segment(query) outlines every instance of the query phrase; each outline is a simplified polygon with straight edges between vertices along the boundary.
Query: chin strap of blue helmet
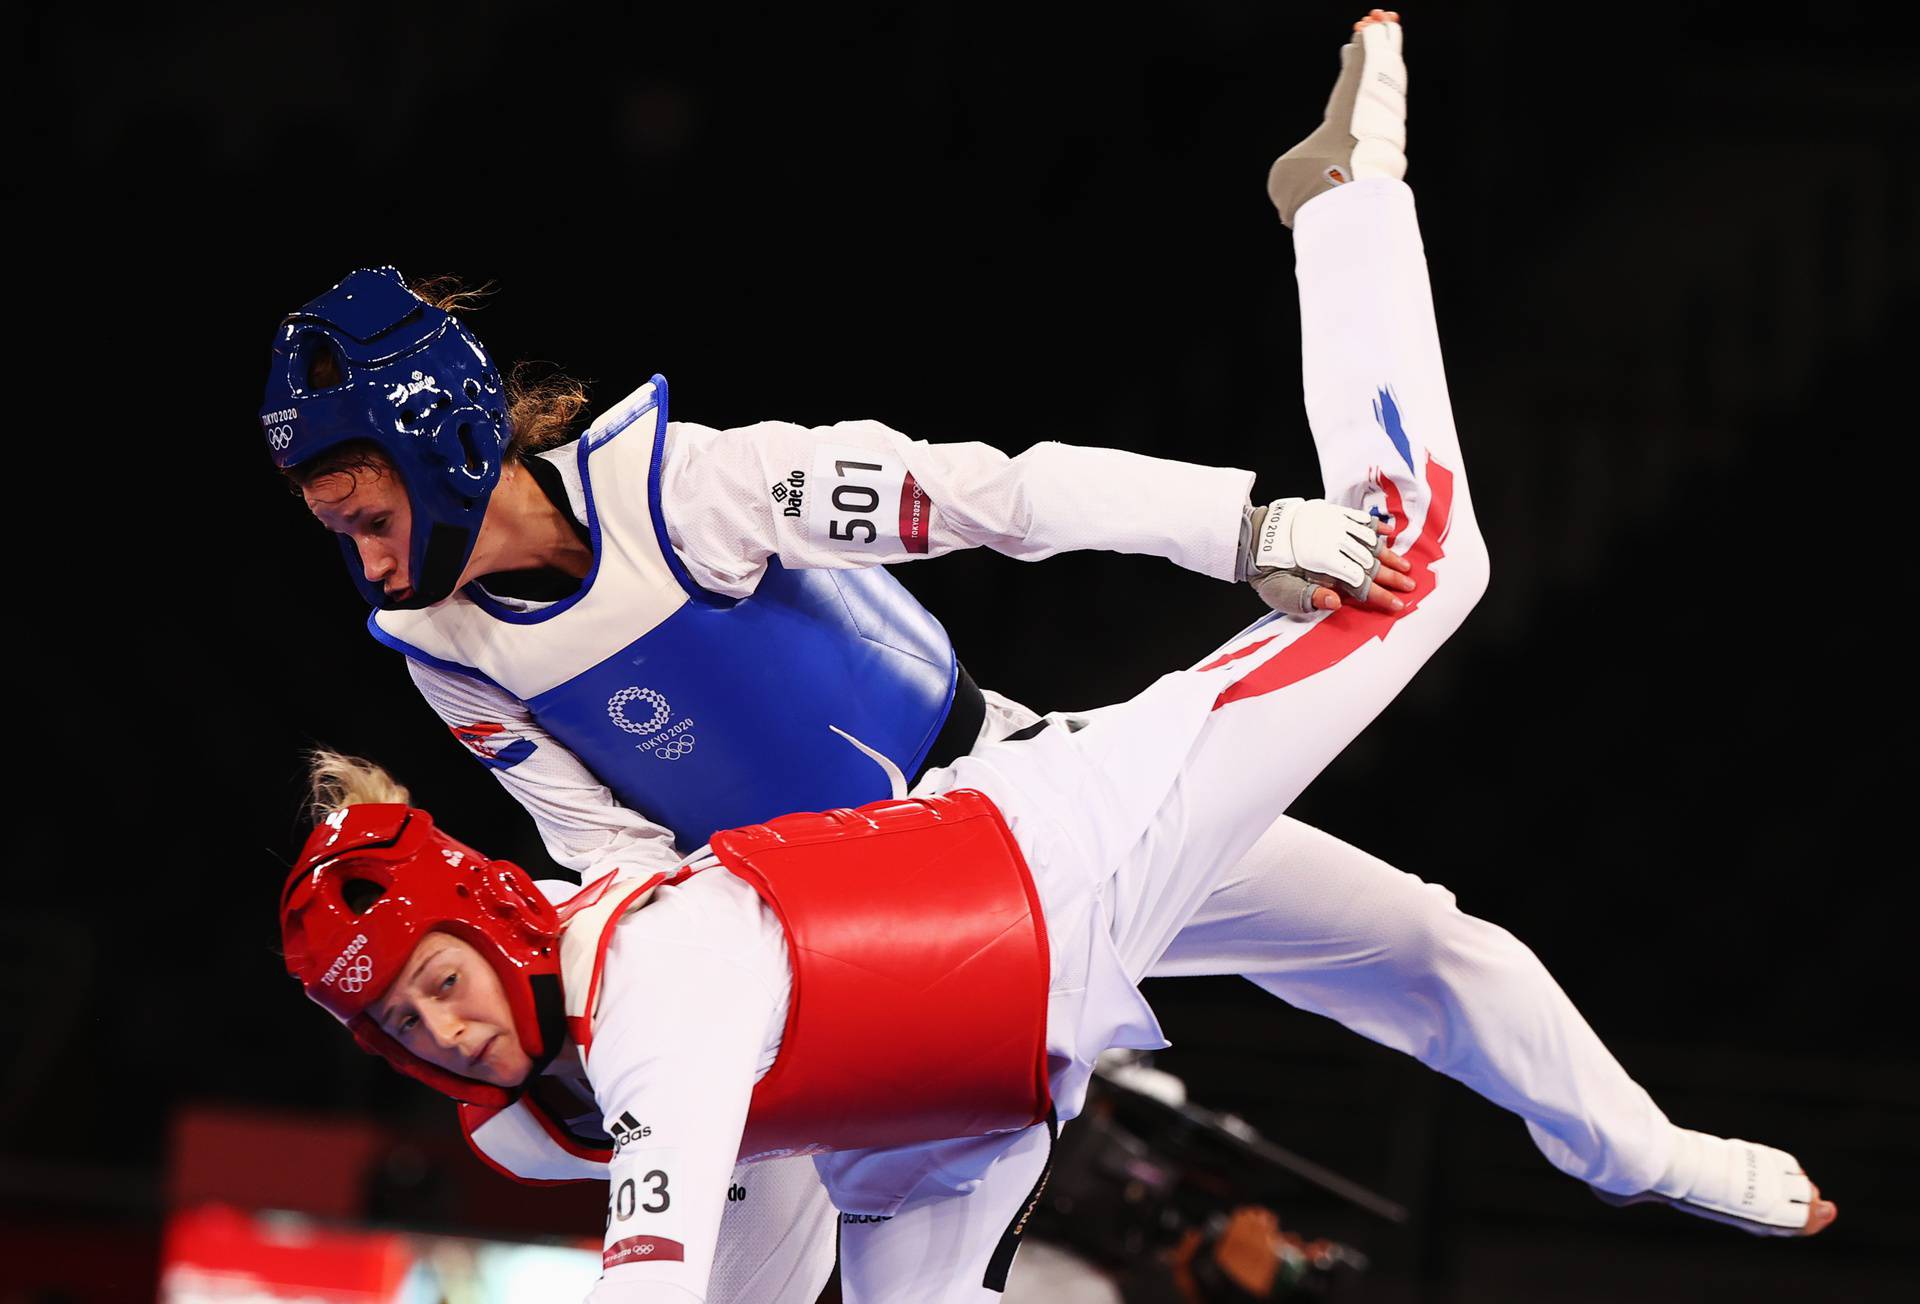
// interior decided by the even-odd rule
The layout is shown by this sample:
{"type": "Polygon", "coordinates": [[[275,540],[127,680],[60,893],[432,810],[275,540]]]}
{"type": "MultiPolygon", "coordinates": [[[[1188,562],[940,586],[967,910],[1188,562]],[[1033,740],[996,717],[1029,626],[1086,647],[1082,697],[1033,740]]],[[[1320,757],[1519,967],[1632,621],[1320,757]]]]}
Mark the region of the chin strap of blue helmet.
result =
{"type": "Polygon", "coordinates": [[[504,382],[482,345],[455,317],[415,297],[396,268],[358,269],[281,322],[260,417],[275,466],[288,470],[350,443],[369,443],[388,458],[406,490],[411,512],[408,575],[413,592],[402,604],[388,600],[380,584],[366,580],[353,541],[342,536],[343,551],[356,584],[370,603],[386,608],[428,606],[450,595],[472,552],[488,500],[500,478],[508,434],[504,382]]]}

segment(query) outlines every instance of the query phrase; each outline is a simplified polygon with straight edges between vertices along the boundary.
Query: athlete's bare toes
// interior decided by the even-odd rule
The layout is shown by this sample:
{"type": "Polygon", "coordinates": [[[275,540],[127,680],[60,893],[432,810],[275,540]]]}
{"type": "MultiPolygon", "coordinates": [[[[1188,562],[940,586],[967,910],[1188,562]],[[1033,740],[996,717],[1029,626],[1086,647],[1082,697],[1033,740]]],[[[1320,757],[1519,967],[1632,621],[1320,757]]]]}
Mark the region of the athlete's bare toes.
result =
{"type": "Polygon", "coordinates": [[[1831,1201],[1821,1199],[1817,1185],[1813,1185],[1807,1222],[1801,1235],[1806,1236],[1816,1235],[1832,1225],[1837,1218],[1837,1204],[1831,1201]]]}
{"type": "Polygon", "coordinates": [[[1358,31],[1379,22],[1398,22],[1400,17],[1397,11],[1385,11],[1378,9],[1372,9],[1368,16],[1356,21],[1354,25],[1354,30],[1358,31]]]}

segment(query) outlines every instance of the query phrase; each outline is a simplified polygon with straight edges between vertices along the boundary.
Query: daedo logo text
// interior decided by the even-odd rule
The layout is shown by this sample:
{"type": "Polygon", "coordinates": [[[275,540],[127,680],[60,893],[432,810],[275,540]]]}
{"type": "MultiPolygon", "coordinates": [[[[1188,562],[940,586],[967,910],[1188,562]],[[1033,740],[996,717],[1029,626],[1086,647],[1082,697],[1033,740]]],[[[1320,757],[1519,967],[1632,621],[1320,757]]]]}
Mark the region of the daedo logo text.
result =
{"type": "Polygon", "coordinates": [[[786,480],[774,483],[770,489],[770,495],[775,503],[781,506],[783,517],[798,518],[803,515],[805,473],[797,469],[790,472],[786,480]]]}

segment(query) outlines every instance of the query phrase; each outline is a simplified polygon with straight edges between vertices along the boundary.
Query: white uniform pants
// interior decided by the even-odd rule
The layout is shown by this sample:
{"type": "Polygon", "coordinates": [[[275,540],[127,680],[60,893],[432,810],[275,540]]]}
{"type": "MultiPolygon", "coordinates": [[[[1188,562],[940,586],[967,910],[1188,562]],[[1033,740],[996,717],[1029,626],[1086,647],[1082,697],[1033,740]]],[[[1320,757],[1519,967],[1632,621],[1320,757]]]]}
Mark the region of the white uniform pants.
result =
{"type": "MultiPolygon", "coordinates": [[[[1129,973],[1137,977],[1240,973],[1297,1007],[1327,1015],[1458,1080],[1523,1117],[1548,1160],[1577,1178],[1618,1192],[1644,1190],[1666,1170],[1673,1130],[1645,1092],[1627,1076],[1530,951],[1503,929],[1457,911],[1452,895],[1280,814],[1395,694],[1460,622],[1485,587],[1487,566],[1452,422],[1411,192],[1395,181],[1345,185],[1302,208],[1296,230],[1306,398],[1328,498],[1368,507],[1394,521],[1394,546],[1413,560],[1418,587],[1412,609],[1394,620],[1349,608],[1333,617],[1270,618],[1245,631],[1199,667],[1224,689],[1176,783],[1141,842],[1122,857],[1108,898],[1113,934],[1129,973]]],[[[911,1204],[890,1221],[842,1226],[842,1278],[848,1304],[994,1300],[980,1285],[988,1258],[1037,1178],[1048,1146],[1037,1127],[1006,1153],[973,1195],[911,1204]]],[[[1130,745],[1125,706],[1109,708],[1084,732],[1089,754],[1130,745]]]]}

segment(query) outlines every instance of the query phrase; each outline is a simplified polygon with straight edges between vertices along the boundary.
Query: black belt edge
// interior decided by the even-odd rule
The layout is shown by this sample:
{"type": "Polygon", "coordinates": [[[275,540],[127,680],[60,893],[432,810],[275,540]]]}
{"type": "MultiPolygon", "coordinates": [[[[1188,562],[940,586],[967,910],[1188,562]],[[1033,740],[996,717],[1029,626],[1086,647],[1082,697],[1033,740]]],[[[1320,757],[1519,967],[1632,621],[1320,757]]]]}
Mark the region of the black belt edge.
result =
{"type": "Polygon", "coordinates": [[[928,752],[925,760],[911,778],[910,787],[931,770],[947,766],[973,750],[985,721],[986,705],[984,696],[963,665],[956,663],[956,686],[948,713],[928,752]]]}
{"type": "Polygon", "coordinates": [[[998,1242],[987,1266],[982,1283],[983,1289],[1004,1294],[1012,1263],[1030,1219],[1036,1210],[1050,1178],[1060,1128],[1056,1105],[1050,1102],[1045,1122],[1048,1136],[1047,1156],[1041,1171],[1026,1198],[1009,1223],[998,1242]]]}

